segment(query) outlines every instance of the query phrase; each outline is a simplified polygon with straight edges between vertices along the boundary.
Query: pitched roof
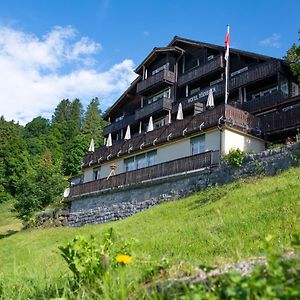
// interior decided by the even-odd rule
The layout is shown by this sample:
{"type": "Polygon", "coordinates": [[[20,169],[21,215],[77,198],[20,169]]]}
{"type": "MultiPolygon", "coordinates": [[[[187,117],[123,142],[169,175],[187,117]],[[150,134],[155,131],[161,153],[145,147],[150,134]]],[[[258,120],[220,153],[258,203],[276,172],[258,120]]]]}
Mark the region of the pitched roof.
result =
{"type": "MultiPolygon", "coordinates": [[[[202,42],[189,39],[178,36],[174,36],[174,37],[171,41],[167,46],[168,47],[176,47],[176,43],[179,42],[187,44],[189,44],[197,46],[201,46],[221,51],[224,51],[224,46],[222,46],[214,44],[202,42]]],[[[281,61],[286,62],[285,60],[278,58],[260,54],[252,52],[237,49],[233,48],[230,48],[230,51],[233,53],[239,54],[247,56],[254,57],[265,60],[275,59],[281,61]]]]}
{"type": "Polygon", "coordinates": [[[140,64],[135,70],[136,73],[139,73],[141,70],[142,66],[154,57],[157,53],[170,52],[175,52],[180,53],[184,52],[184,50],[176,46],[170,46],[166,47],[154,47],[153,49],[148,55],[140,64]]]}

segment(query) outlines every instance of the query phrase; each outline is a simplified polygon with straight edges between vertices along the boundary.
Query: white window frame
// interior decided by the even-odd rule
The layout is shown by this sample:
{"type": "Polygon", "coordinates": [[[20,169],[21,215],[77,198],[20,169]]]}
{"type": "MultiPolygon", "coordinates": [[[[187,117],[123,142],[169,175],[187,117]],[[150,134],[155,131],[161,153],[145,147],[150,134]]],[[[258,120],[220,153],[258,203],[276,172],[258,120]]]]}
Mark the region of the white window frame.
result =
{"type": "Polygon", "coordinates": [[[190,143],[191,155],[194,155],[199,154],[205,152],[205,134],[201,135],[194,137],[190,139],[190,143]]]}

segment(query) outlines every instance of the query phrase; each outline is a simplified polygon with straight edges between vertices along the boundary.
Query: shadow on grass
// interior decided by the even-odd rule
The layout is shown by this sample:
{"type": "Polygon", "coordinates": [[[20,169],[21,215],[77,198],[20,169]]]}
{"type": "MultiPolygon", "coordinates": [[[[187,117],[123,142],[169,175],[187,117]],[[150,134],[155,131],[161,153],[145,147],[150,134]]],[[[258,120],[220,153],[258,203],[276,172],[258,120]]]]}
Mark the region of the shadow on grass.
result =
{"type": "Polygon", "coordinates": [[[19,232],[18,230],[9,230],[4,233],[0,233],[0,240],[15,234],[19,232]]]}

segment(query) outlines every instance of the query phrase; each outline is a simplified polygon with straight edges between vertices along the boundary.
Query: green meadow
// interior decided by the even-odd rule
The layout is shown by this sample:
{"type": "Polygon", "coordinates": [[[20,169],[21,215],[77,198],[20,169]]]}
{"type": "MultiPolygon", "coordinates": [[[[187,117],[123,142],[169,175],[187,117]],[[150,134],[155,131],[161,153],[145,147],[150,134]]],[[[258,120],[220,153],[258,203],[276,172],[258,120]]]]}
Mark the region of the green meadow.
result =
{"type": "Polygon", "coordinates": [[[200,191],[180,200],[161,204],[153,208],[120,221],[97,225],[90,225],[79,228],[62,227],[58,228],[20,230],[20,223],[10,211],[11,203],[1,203],[0,208],[0,287],[4,298],[25,299],[30,298],[31,288],[43,290],[49,283],[57,282],[63,277],[71,274],[58,249],[59,246],[64,246],[77,235],[88,237],[92,234],[98,238],[111,227],[124,239],[134,238],[138,242],[134,245],[133,252],[135,257],[158,260],[164,257],[168,259],[171,265],[178,265],[184,263],[195,266],[204,264],[214,266],[247,258],[265,255],[264,243],[266,236],[272,236],[271,247],[281,252],[290,248],[292,235],[300,232],[300,167],[289,170],[273,177],[251,178],[237,181],[228,185],[208,188],[204,191],[200,191]]]}

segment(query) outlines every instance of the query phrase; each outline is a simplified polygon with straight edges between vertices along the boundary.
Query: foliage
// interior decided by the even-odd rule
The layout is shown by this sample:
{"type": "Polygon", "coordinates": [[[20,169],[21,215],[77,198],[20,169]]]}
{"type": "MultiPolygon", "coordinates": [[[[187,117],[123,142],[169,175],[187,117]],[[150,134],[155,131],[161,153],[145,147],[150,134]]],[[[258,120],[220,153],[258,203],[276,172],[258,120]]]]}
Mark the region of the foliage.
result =
{"type": "Polygon", "coordinates": [[[92,99],[88,107],[84,118],[82,131],[85,135],[89,137],[89,139],[94,138],[96,147],[97,146],[99,146],[103,145],[103,137],[102,130],[105,125],[105,123],[101,117],[101,111],[99,108],[99,102],[98,98],[93,98],[95,99],[92,99]]]}
{"type": "MultiPolygon", "coordinates": [[[[295,253],[291,256],[286,255],[281,255],[275,251],[271,247],[267,245],[266,248],[268,252],[268,261],[266,265],[265,264],[256,266],[254,270],[250,275],[246,276],[230,271],[218,277],[211,277],[205,285],[202,284],[189,286],[185,291],[185,295],[181,295],[180,299],[265,299],[299,299],[300,295],[300,291],[299,287],[300,283],[300,253],[295,253]]],[[[299,249],[299,236],[295,236],[298,245],[294,246],[299,249]]],[[[266,239],[272,238],[270,235],[266,239]]]]}
{"type": "Polygon", "coordinates": [[[52,122],[42,117],[37,117],[23,127],[13,122],[9,122],[5,121],[4,117],[0,117],[0,202],[16,199],[15,209],[19,211],[16,213],[24,219],[28,219],[37,210],[42,209],[56,199],[59,191],[61,191],[62,174],[66,176],[75,175],[79,173],[81,169],[82,158],[88,149],[88,146],[92,137],[97,141],[97,145],[101,145],[103,138],[102,130],[105,123],[102,119],[98,99],[94,98],[91,102],[85,115],[84,113],[81,101],[77,98],[72,101],[68,99],[63,99],[57,106],[52,118],[52,122]],[[41,165],[41,162],[44,158],[45,153],[51,154],[51,166],[41,165]],[[46,177],[51,178],[49,185],[54,185],[48,189],[46,181],[42,175],[43,171],[46,177]],[[42,192],[42,189],[47,189],[48,191],[42,192]],[[54,187],[58,183],[57,188],[54,187]]]}
{"type": "Polygon", "coordinates": [[[17,191],[16,202],[14,208],[20,218],[24,220],[28,220],[32,215],[35,212],[43,209],[56,200],[62,193],[64,186],[64,179],[60,172],[58,166],[53,165],[50,152],[48,150],[42,158],[39,163],[36,170],[30,172],[19,181],[17,191]]]}
{"type": "Polygon", "coordinates": [[[223,158],[226,161],[231,165],[237,167],[241,167],[244,161],[245,155],[245,153],[241,150],[238,148],[231,148],[229,151],[229,153],[224,155],[223,158]]]}
{"type": "MultiPolygon", "coordinates": [[[[299,84],[300,82],[300,45],[297,45],[294,43],[291,48],[287,51],[287,54],[284,58],[288,60],[291,64],[290,67],[293,72],[298,78],[299,84]]],[[[300,29],[299,31],[299,36],[300,34],[300,29]]]]}

